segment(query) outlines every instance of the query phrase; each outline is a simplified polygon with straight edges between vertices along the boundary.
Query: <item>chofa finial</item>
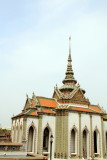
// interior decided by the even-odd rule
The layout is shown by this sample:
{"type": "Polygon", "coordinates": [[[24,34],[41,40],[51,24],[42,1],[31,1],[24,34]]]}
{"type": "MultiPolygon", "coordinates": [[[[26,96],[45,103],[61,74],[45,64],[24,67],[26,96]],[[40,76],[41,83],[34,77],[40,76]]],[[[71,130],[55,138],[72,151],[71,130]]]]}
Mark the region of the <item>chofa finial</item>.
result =
{"type": "Polygon", "coordinates": [[[26,94],[27,99],[28,98],[28,94],[26,94]]]}
{"type": "Polygon", "coordinates": [[[35,95],[34,91],[32,94],[33,98],[35,95]]]}

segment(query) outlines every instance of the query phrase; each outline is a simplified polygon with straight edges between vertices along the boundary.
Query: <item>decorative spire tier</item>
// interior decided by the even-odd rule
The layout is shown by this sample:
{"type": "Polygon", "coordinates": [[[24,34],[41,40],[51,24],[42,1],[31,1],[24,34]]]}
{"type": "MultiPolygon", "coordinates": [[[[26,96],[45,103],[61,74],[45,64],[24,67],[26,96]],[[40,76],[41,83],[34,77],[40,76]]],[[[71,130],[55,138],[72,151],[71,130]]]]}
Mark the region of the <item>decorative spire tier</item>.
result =
{"type": "Polygon", "coordinates": [[[59,103],[71,103],[80,104],[89,105],[90,102],[89,101],[86,97],[85,99],[84,93],[85,95],[85,90],[84,90],[81,88],[80,87],[79,83],[78,85],[76,79],[75,80],[74,75],[72,67],[71,49],[71,37],[69,37],[69,53],[68,60],[67,69],[65,75],[66,75],[64,80],[61,82],[63,82],[63,86],[59,88],[58,87],[57,85],[54,89],[53,98],[56,98],[59,103]]]}
{"type": "Polygon", "coordinates": [[[60,87],[64,89],[65,88],[74,88],[74,86],[77,82],[74,77],[73,75],[74,75],[72,67],[72,63],[71,54],[71,37],[69,37],[69,51],[68,62],[67,69],[65,75],[66,73],[65,79],[62,81],[64,85],[63,87],[60,87]]]}

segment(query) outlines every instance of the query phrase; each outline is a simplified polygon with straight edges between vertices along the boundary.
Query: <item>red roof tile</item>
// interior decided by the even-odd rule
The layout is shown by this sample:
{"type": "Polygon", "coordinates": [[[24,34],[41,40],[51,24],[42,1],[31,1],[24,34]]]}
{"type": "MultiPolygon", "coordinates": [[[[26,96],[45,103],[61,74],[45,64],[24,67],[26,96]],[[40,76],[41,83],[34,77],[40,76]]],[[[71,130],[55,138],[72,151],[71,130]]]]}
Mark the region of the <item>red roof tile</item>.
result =
{"type": "Polygon", "coordinates": [[[39,98],[40,105],[43,106],[55,108],[58,104],[57,103],[55,100],[47,99],[39,98]]]}
{"type": "Polygon", "coordinates": [[[36,116],[38,114],[35,112],[33,112],[28,115],[36,116]]]}
{"type": "Polygon", "coordinates": [[[76,107],[72,107],[71,110],[79,111],[90,112],[95,112],[91,110],[92,109],[84,108],[76,107]]]}
{"type": "Polygon", "coordinates": [[[89,106],[89,108],[97,112],[102,113],[102,110],[97,106],[89,106]]]}
{"type": "Polygon", "coordinates": [[[24,115],[24,113],[21,113],[15,116],[13,117],[16,117],[24,115]]]}
{"type": "Polygon", "coordinates": [[[105,116],[102,118],[107,120],[107,117],[105,116]]]}

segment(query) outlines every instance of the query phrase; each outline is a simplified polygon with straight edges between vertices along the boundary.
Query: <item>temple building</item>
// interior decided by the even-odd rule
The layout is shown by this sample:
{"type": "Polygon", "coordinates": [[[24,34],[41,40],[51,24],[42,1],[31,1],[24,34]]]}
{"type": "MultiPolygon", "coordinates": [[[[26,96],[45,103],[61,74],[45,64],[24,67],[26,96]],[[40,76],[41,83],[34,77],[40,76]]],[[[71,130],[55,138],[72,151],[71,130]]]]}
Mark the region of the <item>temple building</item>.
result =
{"type": "Polygon", "coordinates": [[[12,142],[18,142],[23,144],[23,150],[28,152],[32,152],[36,154],[50,156],[50,138],[53,134],[52,153],[52,158],[57,160],[62,159],[80,159],[83,157],[87,159],[91,157],[95,157],[99,159],[102,159],[106,157],[107,149],[107,115],[105,111],[98,105],[92,105],[90,101],[85,96],[85,90],[81,88],[77,81],[74,77],[74,73],[72,68],[71,47],[71,38],[69,38],[69,52],[67,68],[65,75],[65,79],[62,81],[63,85],[61,87],[55,86],[54,91],[52,98],[42,97],[37,96],[33,93],[32,98],[27,97],[24,108],[21,113],[13,117],[12,118],[12,142]]]}

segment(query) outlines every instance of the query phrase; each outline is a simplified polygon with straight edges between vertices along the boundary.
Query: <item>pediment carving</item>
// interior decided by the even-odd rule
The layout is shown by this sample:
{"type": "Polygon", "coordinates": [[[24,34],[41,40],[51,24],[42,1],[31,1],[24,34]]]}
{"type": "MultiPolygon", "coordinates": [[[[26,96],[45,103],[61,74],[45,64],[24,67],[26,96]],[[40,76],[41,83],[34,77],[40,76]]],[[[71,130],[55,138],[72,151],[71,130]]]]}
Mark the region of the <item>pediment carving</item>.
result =
{"type": "Polygon", "coordinates": [[[81,90],[78,90],[75,94],[71,99],[74,103],[78,103],[77,102],[81,104],[89,104],[89,102],[85,97],[81,90]]]}

